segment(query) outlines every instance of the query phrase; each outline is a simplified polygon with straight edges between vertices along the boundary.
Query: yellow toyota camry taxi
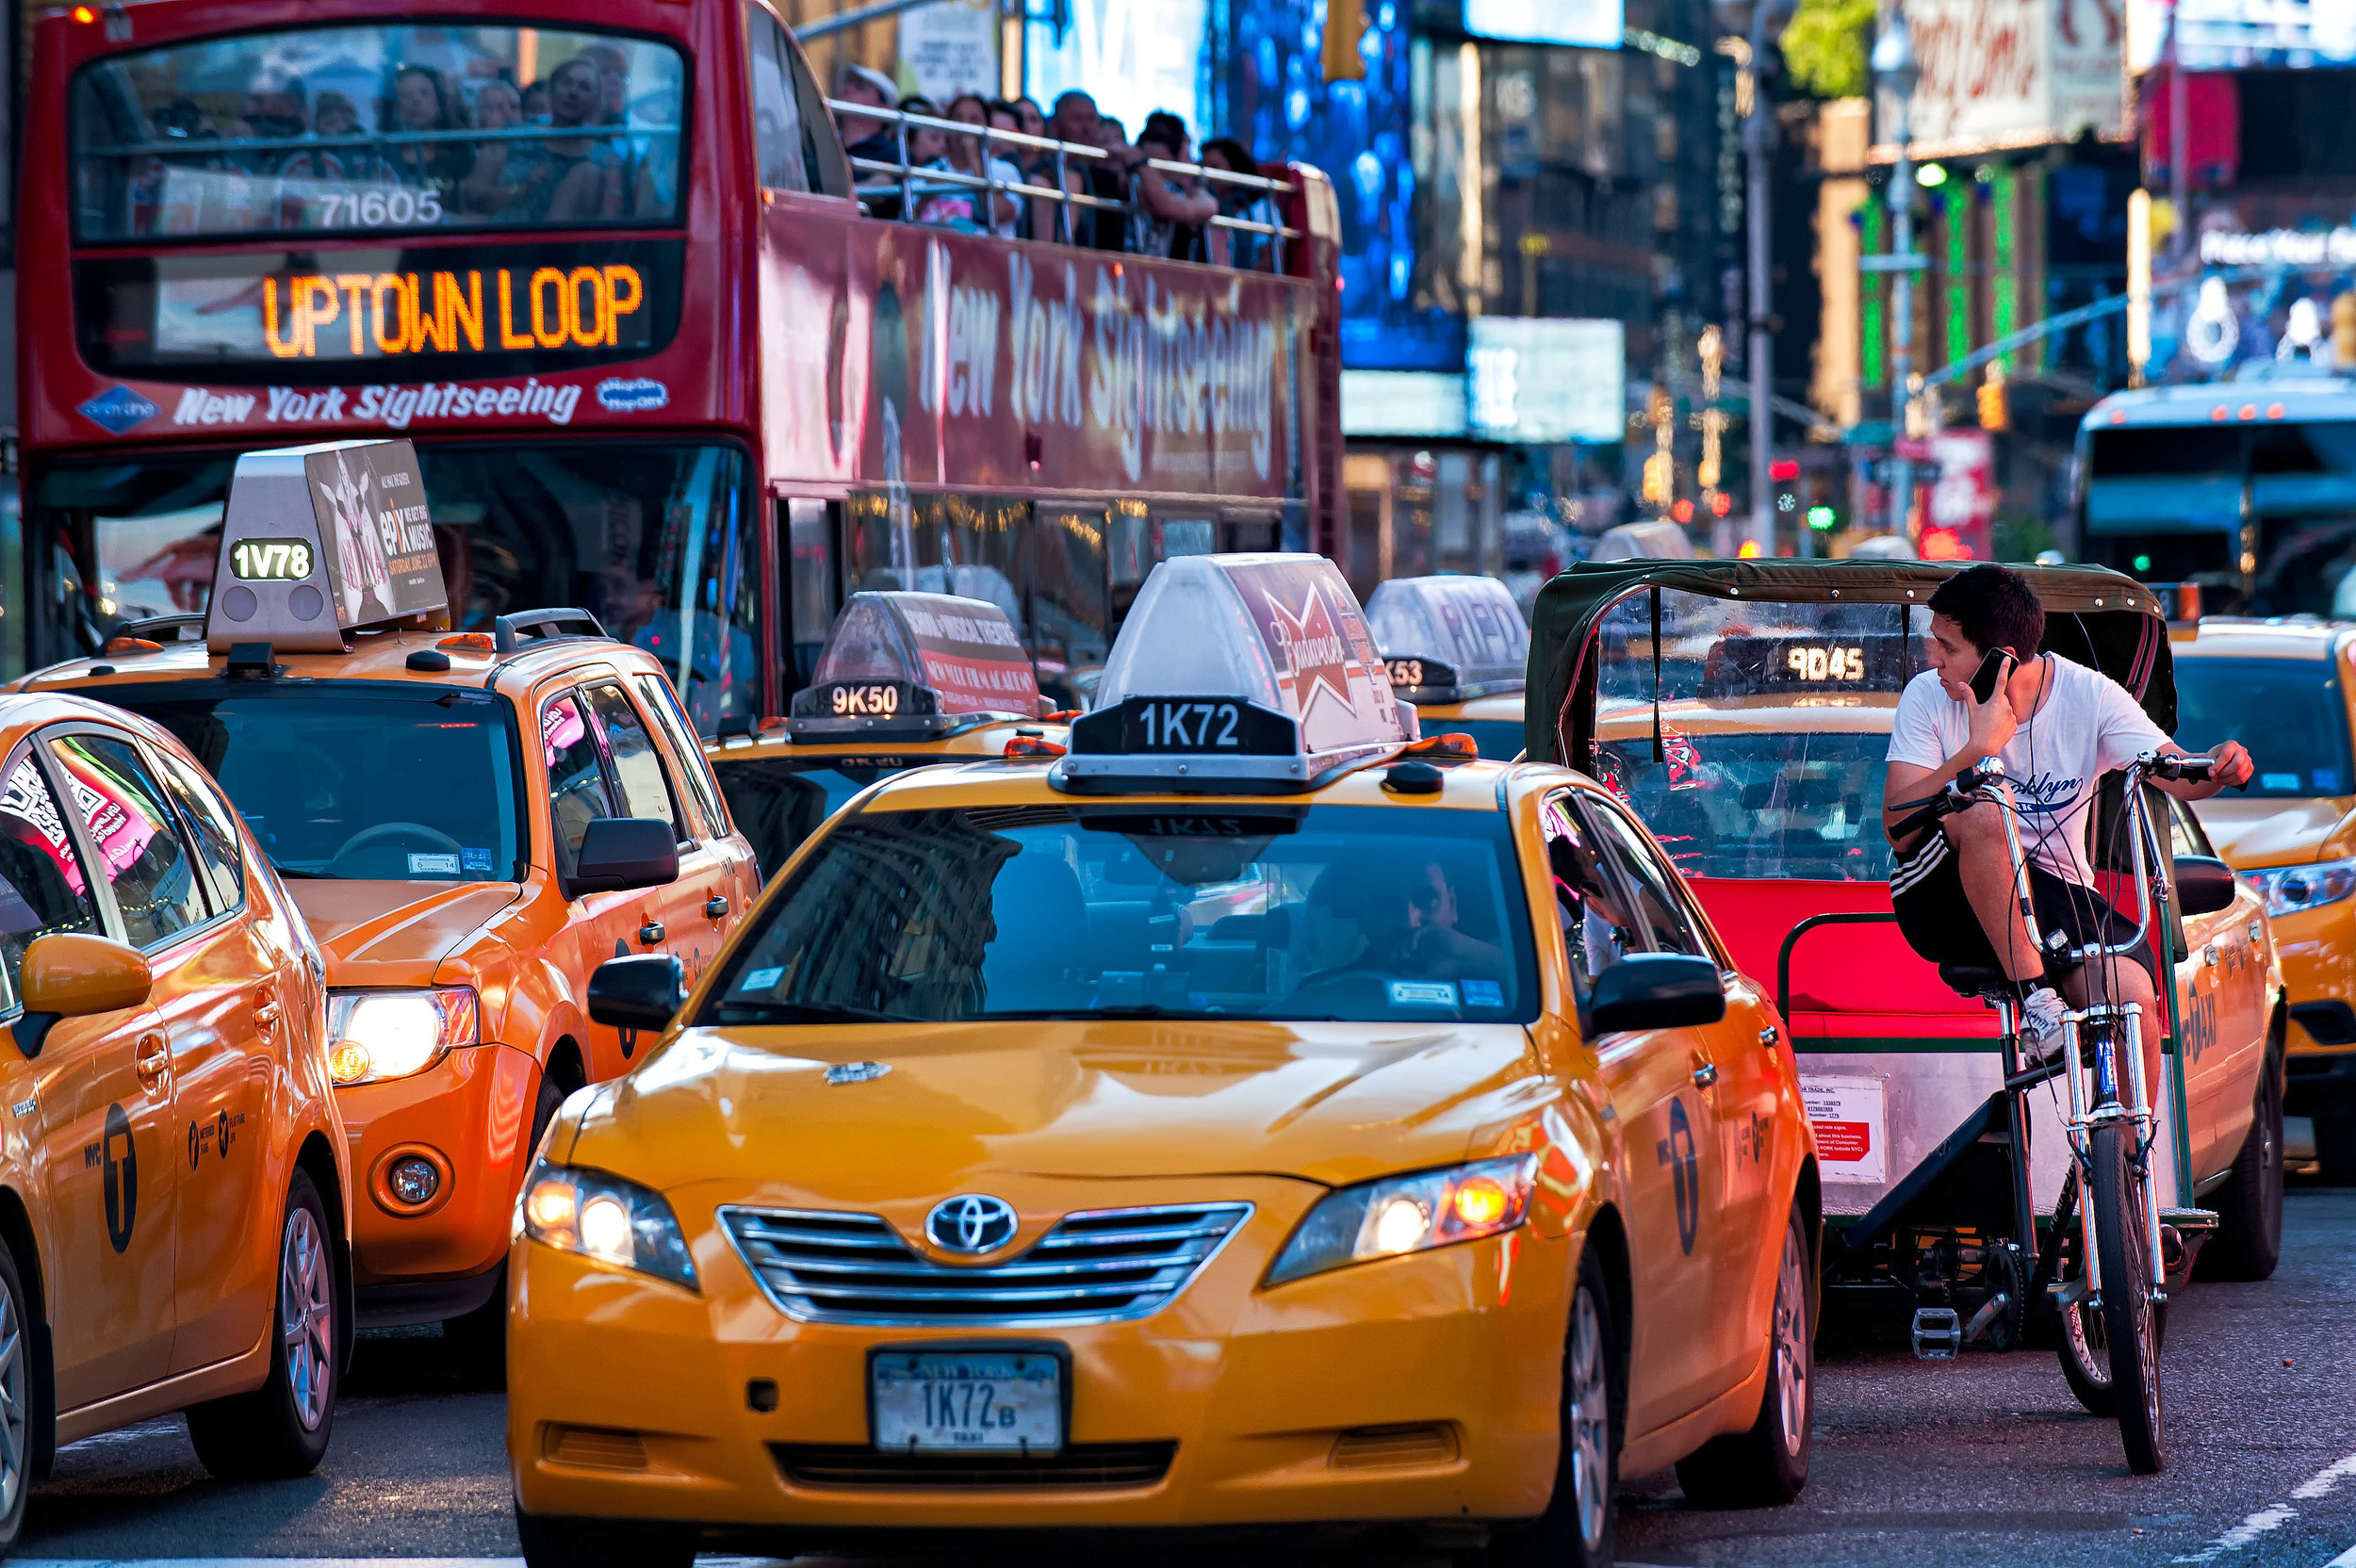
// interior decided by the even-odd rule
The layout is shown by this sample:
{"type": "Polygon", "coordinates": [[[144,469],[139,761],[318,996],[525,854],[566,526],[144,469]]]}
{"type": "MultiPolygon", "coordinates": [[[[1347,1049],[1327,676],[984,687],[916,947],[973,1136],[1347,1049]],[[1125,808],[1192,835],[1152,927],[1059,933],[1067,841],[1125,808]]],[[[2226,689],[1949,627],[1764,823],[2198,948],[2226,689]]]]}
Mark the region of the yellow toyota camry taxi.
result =
{"type": "Polygon", "coordinates": [[[1411,746],[1356,603],[1321,557],[1177,558],[1149,578],[1065,758],[923,769],[880,783],[807,841],[710,972],[691,988],[663,959],[617,958],[592,980],[593,1014],[661,1035],[629,1076],[567,1100],[526,1184],[511,1268],[509,1449],[527,1561],[683,1563],[702,1543],[796,1544],[885,1528],[1366,1524],[1454,1549],[1587,1564],[1612,1558],[1617,1476],[1675,1462],[1695,1499],[1786,1501],[1808,1475],[1817,1191],[1813,1146],[1780,1024],[1632,816],[1579,775],[1411,746]]]}
{"type": "Polygon", "coordinates": [[[2339,624],[2207,618],[2172,634],[2182,744],[2199,750],[2233,739],[2249,748],[2258,770],[2250,789],[2202,800],[2197,813],[2218,852],[2266,902],[2291,1003],[2284,1110],[2314,1119],[2316,1152],[2328,1181],[2356,1184],[2356,756],[2351,756],[2351,685],[2356,683],[2356,627],[2339,624]]]}
{"type": "Polygon", "coordinates": [[[754,847],[763,880],[774,874],[810,833],[862,788],[910,768],[1004,756],[1055,757],[1068,740],[1068,714],[1050,714],[1018,632],[1003,609],[989,601],[928,593],[872,590],[854,595],[837,617],[814,667],[812,684],[794,696],[791,716],[753,733],[723,736],[705,748],[734,821],[754,847]]]}
{"type": "Polygon", "coordinates": [[[197,1458],[218,1477],[252,1478],[308,1474],[326,1453],[352,1321],[346,1138],[328,1082],[321,959],[303,918],[250,835],[189,754],[160,727],[102,704],[65,695],[0,695],[0,1022],[9,1041],[0,1062],[0,1554],[18,1538],[29,1484],[45,1477],[57,1446],[183,1409],[197,1458]]]}
{"type": "Polygon", "coordinates": [[[1530,635],[1518,605],[1502,581],[1483,577],[1443,575],[1392,580],[1379,584],[1366,606],[1366,621],[1398,698],[1414,705],[1423,734],[1465,733],[1473,738],[1482,757],[1510,760],[1524,750],[1524,691],[1530,635]]]}
{"type": "Polygon", "coordinates": [[[618,953],[666,952],[698,973],[759,893],[750,847],[735,834],[675,693],[653,653],[612,640],[581,610],[515,612],[486,632],[448,633],[443,580],[409,445],[378,441],[244,454],[234,476],[211,609],[185,643],[123,636],[105,652],[27,677],[29,690],[74,689],[150,717],[178,737],[219,780],[301,906],[324,950],[331,1025],[329,1063],[355,1165],[356,1317],[363,1328],[443,1322],[451,1349],[478,1378],[500,1372],[509,1221],[538,1135],[569,1090],[622,1072],[637,1048],[634,1035],[594,1025],[583,1005],[590,972],[618,953]]]}

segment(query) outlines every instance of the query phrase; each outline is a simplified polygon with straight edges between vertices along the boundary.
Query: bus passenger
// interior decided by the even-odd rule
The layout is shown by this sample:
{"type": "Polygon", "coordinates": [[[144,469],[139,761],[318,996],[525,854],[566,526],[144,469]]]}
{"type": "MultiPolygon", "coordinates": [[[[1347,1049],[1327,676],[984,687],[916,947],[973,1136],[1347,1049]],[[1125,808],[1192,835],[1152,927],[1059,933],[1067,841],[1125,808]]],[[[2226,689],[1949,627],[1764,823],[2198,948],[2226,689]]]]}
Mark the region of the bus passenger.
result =
{"type": "MultiPolygon", "coordinates": [[[[958,172],[1007,184],[1021,181],[1020,172],[994,142],[985,159],[983,139],[977,136],[950,136],[948,148],[950,162],[958,172]]],[[[1009,239],[1016,236],[1019,203],[1015,197],[973,189],[970,203],[974,227],[1009,239]],[[987,219],[980,217],[986,204],[990,211],[987,219]]],[[[971,126],[1010,130],[1015,128],[1010,106],[990,104],[978,94],[968,92],[954,100],[947,118],[971,126]]]]}
{"type": "MultiPolygon", "coordinates": [[[[1206,259],[1216,264],[1257,271],[1275,271],[1276,237],[1249,231],[1213,228],[1207,230],[1206,259]]],[[[1217,183],[1211,187],[1221,215],[1233,220],[1277,226],[1281,221],[1270,195],[1265,189],[1217,183]]],[[[1203,143],[1201,159],[1206,168],[1243,174],[1260,174],[1260,166],[1241,141],[1232,137],[1217,137],[1203,143]]]]}
{"type": "Polygon", "coordinates": [[[445,211],[457,205],[457,190],[473,169],[474,151],[464,142],[410,139],[423,134],[466,129],[464,106],[439,69],[411,63],[396,69],[389,122],[383,128],[401,138],[392,147],[386,162],[397,182],[411,188],[438,191],[445,211]]]}
{"type": "MultiPolygon", "coordinates": [[[[511,201],[498,216],[510,220],[561,222],[618,215],[620,190],[612,176],[610,150],[591,134],[577,134],[519,146],[509,156],[511,201]]],[[[550,128],[583,132],[595,122],[602,93],[596,64],[577,55],[559,65],[546,79],[550,128]]]]}
{"type": "MultiPolygon", "coordinates": [[[[486,216],[501,211],[514,199],[508,174],[520,144],[512,140],[494,139],[477,143],[473,169],[461,186],[459,207],[468,214],[486,216]]],[[[486,82],[477,92],[474,108],[477,128],[492,132],[515,127],[523,121],[522,97],[514,84],[502,77],[486,82]]]]}
{"type": "Polygon", "coordinates": [[[1128,163],[1132,171],[1124,247],[1133,253],[1163,258],[1198,259],[1202,225],[1218,212],[1218,200],[1203,190],[1200,180],[1145,167],[1148,158],[1172,162],[1189,162],[1187,132],[1175,116],[1159,110],[1149,119],[1128,163]]]}
{"type": "Polygon", "coordinates": [[[525,122],[535,125],[547,125],[549,122],[549,95],[547,82],[544,78],[522,89],[520,95],[521,108],[525,122]]]}

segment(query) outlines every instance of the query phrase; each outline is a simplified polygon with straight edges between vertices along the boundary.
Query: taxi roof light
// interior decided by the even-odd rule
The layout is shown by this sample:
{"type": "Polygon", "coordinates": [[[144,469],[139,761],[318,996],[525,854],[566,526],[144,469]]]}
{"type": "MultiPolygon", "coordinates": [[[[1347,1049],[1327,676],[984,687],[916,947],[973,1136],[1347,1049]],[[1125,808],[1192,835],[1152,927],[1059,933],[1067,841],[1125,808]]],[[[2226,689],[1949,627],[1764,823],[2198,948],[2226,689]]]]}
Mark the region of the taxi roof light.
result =
{"type": "Polygon", "coordinates": [[[1445,703],[1524,691],[1530,634],[1510,590],[1497,579],[1460,575],[1441,575],[1392,580],[1379,585],[1366,606],[1366,617],[1394,687],[1403,699],[1420,704],[1445,703]]]}
{"type": "Polygon", "coordinates": [[[855,593],[838,616],[817,662],[810,685],[794,695],[787,731],[792,740],[938,739],[978,723],[1040,717],[1049,710],[1027,652],[1006,609],[990,601],[944,594],[895,590],[855,593]]]}
{"type": "Polygon", "coordinates": [[[1264,553],[1177,557],[1158,564],[1148,577],[1108,657],[1089,713],[1073,722],[1070,753],[1049,772],[1055,788],[1077,792],[1155,791],[1293,793],[1315,789],[1342,771],[1379,760],[1418,737],[1414,711],[1396,701],[1355,596],[1333,561],[1310,554],[1264,553]]]}
{"type": "Polygon", "coordinates": [[[285,651],[345,652],[349,634],[372,627],[412,627],[448,630],[450,615],[422,472],[407,440],[358,440],[246,452],[237,459],[225,513],[205,628],[206,647],[217,654],[256,642],[285,651]]]}

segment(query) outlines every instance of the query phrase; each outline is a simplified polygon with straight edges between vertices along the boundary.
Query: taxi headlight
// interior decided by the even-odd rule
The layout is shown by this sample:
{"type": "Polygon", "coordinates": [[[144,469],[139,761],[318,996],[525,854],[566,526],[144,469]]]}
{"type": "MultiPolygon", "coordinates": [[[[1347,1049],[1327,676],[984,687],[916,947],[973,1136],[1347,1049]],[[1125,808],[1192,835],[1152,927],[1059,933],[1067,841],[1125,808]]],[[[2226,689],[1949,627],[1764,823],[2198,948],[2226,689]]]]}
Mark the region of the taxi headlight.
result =
{"type": "Polygon", "coordinates": [[[2276,917],[2298,913],[2348,899],[2356,890],[2356,860],[2344,859],[2243,873],[2244,881],[2265,900],[2267,913],[2276,917]]]}
{"type": "Polygon", "coordinates": [[[1432,1249],[1497,1234],[1519,1227],[1527,1216],[1539,1160],[1536,1153],[1526,1153],[1364,1184],[1332,1192],[1310,1211],[1279,1254],[1266,1280],[1272,1285],[1360,1262],[1432,1249]]]}
{"type": "Polygon", "coordinates": [[[328,1011],[330,1071],[335,1085],[348,1086],[409,1077],[431,1067],[452,1047],[480,1043],[479,1012],[475,990],[460,987],[422,990],[331,993],[328,1011]]]}
{"type": "Polygon", "coordinates": [[[560,1166],[542,1160],[536,1165],[518,1202],[522,1233],[542,1244],[673,1282],[694,1291],[699,1287],[691,1254],[672,1209],[658,1192],[605,1172],[560,1166]]]}

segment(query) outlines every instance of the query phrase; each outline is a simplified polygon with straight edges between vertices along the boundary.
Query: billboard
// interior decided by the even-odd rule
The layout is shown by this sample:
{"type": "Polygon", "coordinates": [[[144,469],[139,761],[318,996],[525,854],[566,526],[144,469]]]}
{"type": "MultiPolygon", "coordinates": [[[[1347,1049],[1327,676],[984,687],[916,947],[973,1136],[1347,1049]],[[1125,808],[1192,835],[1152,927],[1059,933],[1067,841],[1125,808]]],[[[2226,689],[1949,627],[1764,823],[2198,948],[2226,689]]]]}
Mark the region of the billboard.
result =
{"type": "Polygon", "coordinates": [[[1483,317],[1468,323],[1467,371],[1471,433],[1481,438],[1532,445],[1570,442],[1607,443],[1621,440],[1625,432],[1625,327],[1618,319],[1483,317]]]}
{"type": "MultiPolygon", "coordinates": [[[[2122,19],[2114,0],[1903,0],[1921,69],[1920,81],[1910,102],[1910,130],[1917,156],[1938,156],[1986,149],[2068,141],[2086,129],[2115,138],[2123,129],[2122,19]]],[[[1896,100],[1885,91],[1877,101],[1876,141],[1887,144],[1896,140],[1896,100]]]]}
{"type": "Polygon", "coordinates": [[[2356,195],[2233,194],[2195,195],[2190,242],[2181,254],[2171,254],[2164,240],[2151,245],[2153,292],[2146,377],[2155,382],[2200,383],[2246,375],[2251,366],[2331,365],[2330,315],[2331,300],[2356,286],[2356,195]]]}
{"type": "Polygon", "coordinates": [[[1345,436],[1461,437],[1468,433],[1465,379],[1464,375],[1424,371],[1358,370],[1345,368],[1341,373],[1342,426],[1345,436]]]}
{"type": "MultiPolygon", "coordinates": [[[[2333,68],[2356,65],[2356,7],[2344,0],[2180,0],[2175,6],[2178,55],[2186,71],[2199,72],[2250,68],[2333,68]]],[[[2161,63],[2167,53],[2171,0],[2127,0],[2130,67],[2138,74],[2161,63]]]]}
{"type": "Polygon", "coordinates": [[[1473,36],[1499,41],[1617,49],[1623,41],[1625,26],[1623,0],[1464,0],[1464,30],[1473,36]]]}

